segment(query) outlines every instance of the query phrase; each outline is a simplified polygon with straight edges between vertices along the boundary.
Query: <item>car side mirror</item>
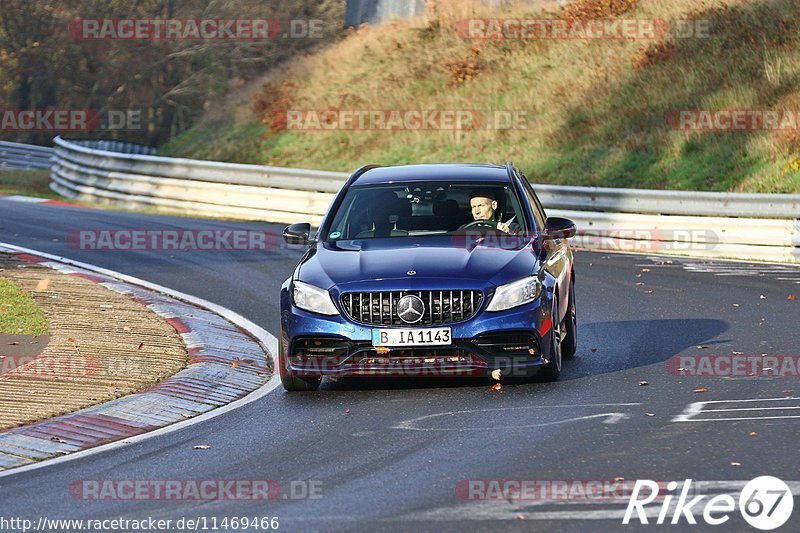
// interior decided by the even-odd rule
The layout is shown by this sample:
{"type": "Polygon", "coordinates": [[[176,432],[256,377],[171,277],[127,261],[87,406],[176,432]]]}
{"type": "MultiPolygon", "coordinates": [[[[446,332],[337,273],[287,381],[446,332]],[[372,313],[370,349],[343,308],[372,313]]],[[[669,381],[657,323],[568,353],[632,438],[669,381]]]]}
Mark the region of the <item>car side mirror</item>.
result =
{"type": "Polygon", "coordinates": [[[310,223],[295,223],[285,228],[283,234],[284,241],[288,244],[294,244],[307,245],[314,241],[308,238],[311,230],[310,223]]]}
{"type": "Polygon", "coordinates": [[[545,230],[543,237],[546,239],[565,239],[574,236],[576,233],[576,227],[574,222],[568,219],[560,217],[548,217],[545,230]]]}

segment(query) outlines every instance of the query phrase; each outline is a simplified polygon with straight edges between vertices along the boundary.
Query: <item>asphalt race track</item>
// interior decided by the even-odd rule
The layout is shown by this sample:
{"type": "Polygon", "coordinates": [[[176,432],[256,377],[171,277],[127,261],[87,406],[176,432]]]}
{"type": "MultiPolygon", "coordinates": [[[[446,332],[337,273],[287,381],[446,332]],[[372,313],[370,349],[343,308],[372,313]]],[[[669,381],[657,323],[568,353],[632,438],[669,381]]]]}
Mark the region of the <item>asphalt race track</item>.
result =
{"type": "MultiPolygon", "coordinates": [[[[779,477],[796,489],[800,466],[797,450],[800,407],[800,382],[797,377],[761,378],[682,377],[668,371],[666,361],[674,355],[800,355],[800,301],[787,298],[800,293],[800,268],[593,252],[577,252],[579,343],[577,358],[565,362],[561,382],[506,385],[494,392],[489,381],[438,380],[326,381],[317,393],[287,394],[280,387],[259,400],[208,421],[132,445],[0,479],[3,516],[89,519],[117,518],[278,517],[281,531],[329,530],[499,530],[618,531],[627,500],[565,500],[469,501],[455,490],[463,480],[699,480],[720,488],[729,480],[746,481],[765,474],[779,477]],[[276,480],[298,492],[269,501],[84,501],[71,495],[69,487],[80,480],[276,480]],[[303,498],[304,480],[320,490],[319,497],[303,498]],[[694,402],[723,402],[702,405],[686,411],[694,402]]],[[[90,229],[267,228],[280,233],[280,225],[226,222],[12,202],[0,198],[0,241],[56,254],[122,272],[223,305],[276,334],[279,320],[279,289],[303,250],[285,246],[266,252],[83,251],[66,245],[68,231],[90,229]]],[[[697,526],[693,529],[749,530],[741,515],[734,512],[725,527],[697,526]]],[[[800,510],[796,509],[785,530],[800,530],[800,510]]],[[[687,530],[686,520],[672,529],[687,530]]]]}

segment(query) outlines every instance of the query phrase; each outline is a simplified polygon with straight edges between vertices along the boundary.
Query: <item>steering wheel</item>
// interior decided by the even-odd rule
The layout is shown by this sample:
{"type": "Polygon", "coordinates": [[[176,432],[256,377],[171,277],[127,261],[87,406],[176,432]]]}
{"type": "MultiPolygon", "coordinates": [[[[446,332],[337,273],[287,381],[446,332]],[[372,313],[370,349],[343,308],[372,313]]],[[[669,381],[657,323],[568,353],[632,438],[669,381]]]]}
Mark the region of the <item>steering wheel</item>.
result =
{"type": "Polygon", "coordinates": [[[497,225],[495,221],[481,220],[475,220],[461,226],[459,229],[467,229],[473,227],[480,227],[496,229],[497,225]]]}

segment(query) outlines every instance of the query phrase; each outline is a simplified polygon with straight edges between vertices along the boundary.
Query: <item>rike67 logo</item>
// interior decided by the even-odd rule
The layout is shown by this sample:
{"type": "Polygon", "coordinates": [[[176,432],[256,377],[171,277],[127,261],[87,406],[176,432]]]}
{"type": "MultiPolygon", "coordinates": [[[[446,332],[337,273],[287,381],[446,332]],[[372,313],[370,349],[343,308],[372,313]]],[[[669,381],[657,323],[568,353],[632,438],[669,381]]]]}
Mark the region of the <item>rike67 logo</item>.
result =
{"type": "Polygon", "coordinates": [[[686,479],[682,485],[675,481],[667,483],[667,495],[659,494],[659,484],[651,480],[637,480],[632,491],[622,522],[628,525],[635,514],[641,524],[649,524],[649,518],[656,518],[655,523],[660,525],[666,523],[679,524],[684,518],[688,524],[698,524],[694,513],[700,513],[706,524],[719,525],[726,523],[737,509],[745,521],[754,528],[761,530],[773,530],[785,524],[791,516],[793,508],[793,496],[790,487],[780,479],[770,476],[760,476],[746,483],[738,497],[738,503],[731,494],[719,494],[706,500],[709,495],[701,494],[689,499],[692,488],[692,479],[686,479]],[[673,504],[674,495],[680,487],[677,502],[673,504]],[[647,505],[657,500],[661,507],[647,505]]]}

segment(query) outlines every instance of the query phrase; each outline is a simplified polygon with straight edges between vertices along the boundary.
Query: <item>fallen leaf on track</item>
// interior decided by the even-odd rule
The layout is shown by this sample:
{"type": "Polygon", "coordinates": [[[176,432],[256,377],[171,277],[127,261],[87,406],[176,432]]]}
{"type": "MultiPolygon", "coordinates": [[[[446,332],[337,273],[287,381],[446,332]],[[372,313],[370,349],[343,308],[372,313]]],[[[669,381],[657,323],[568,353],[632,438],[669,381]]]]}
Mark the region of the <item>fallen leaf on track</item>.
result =
{"type": "Polygon", "coordinates": [[[787,298],[787,300],[789,300],[793,301],[797,300],[797,296],[795,295],[789,295],[787,298]]]}
{"type": "Polygon", "coordinates": [[[654,413],[645,413],[645,416],[652,417],[656,416],[655,415],[654,413]]]}
{"type": "Polygon", "coordinates": [[[645,386],[649,385],[649,382],[644,380],[642,380],[638,382],[640,386],[645,386]]]}
{"type": "Polygon", "coordinates": [[[754,436],[758,435],[758,433],[754,431],[752,432],[751,433],[750,431],[749,436],[754,436]]]}
{"type": "Polygon", "coordinates": [[[597,352],[598,348],[591,348],[590,350],[592,353],[597,352]]]}
{"type": "Polygon", "coordinates": [[[500,391],[502,388],[502,384],[500,383],[496,383],[490,387],[490,390],[495,391],[500,391]]]}
{"type": "Polygon", "coordinates": [[[703,393],[707,392],[707,389],[705,388],[698,388],[693,390],[694,393],[703,393]]]}
{"type": "Polygon", "coordinates": [[[741,463],[737,462],[731,462],[730,465],[733,466],[741,466],[741,463]]]}
{"type": "Polygon", "coordinates": [[[143,348],[144,344],[143,342],[139,342],[141,343],[139,344],[137,349],[141,350],[143,348]]]}
{"type": "Polygon", "coordinates": [[[765,295],[761,294],[760,297],[760,299],[767,299],[767,297],[765,295]]]}
{"type": "Polygon", "coordinates": [[[66,441],[56,436],[54,436],[50,438],[50,440],[58,443],[62,443],[66,444],[66,441]]]}
{"type": "Polygon", "coordinates": [[[199,450],[205,450],[210,448],[210,445],[196,445],[192,447],[194,448],[192,449],[199,450]]]}

